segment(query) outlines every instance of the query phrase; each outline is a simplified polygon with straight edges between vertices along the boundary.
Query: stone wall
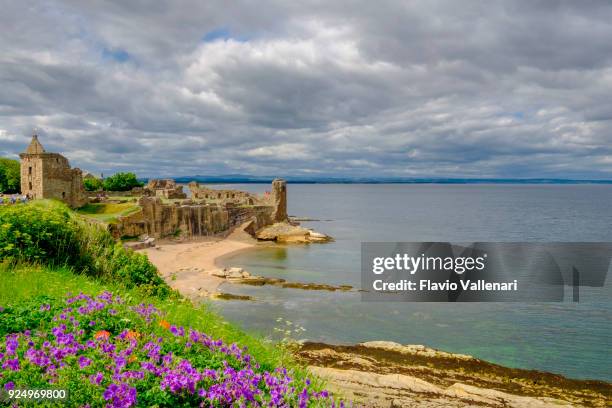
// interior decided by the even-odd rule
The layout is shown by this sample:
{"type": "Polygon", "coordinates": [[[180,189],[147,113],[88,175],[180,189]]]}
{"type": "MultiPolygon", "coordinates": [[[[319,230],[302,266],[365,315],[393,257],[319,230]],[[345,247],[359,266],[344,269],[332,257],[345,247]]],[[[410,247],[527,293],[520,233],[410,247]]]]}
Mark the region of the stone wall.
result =
{"type": "Polygon", "coordinates": [[[33,199],[57,199],[63,201],[72,207],[80,207],[87,203],[87,199],[83,185],[82,173],[80,169],[71,169],[68,160],[60,154],[46,152],[40,143],[37,135],[33,135],[32,139],[25,152],[20,154],[21,164],[21,193],[33,199]]]}
{"type": "Polygon", "coordinates": [[[21,175],[21,193],[28,196],[32,199],[40,199],[44,198],[43,193],[43,162],[40,156],[22,154],[21,157],[20,171],[21,175]]]}
{"type": "Polygon", "coordinates": [[[190,182],[188,186],[191,193],[192,199],[197,199],[209,203],[221,204],[230,203],[241,205],[269,205],[270,202],[267,196],[259,196],[255,194],[239,190],[223,189],[213,189],[201,186],[196,182],[190,182]]]}
{"type": "Polygon", "coordinates": [[[271,197],[272,205],[274,209],[272,214],[273,222],[285,222],[288,220],[287,207],[287,192],[286,181],[282,179],[275,179],[272,183],[272,192],[271,197]]]}
{"type": "Polygon", "coordinates": [[[267,206],[255,206],[247,207],[186,203],[164,204],[159,197],[142,197],[139,201],[141,211],[120,218],[116,224],[111,224],[110,229],[114,237],[147,235],[158,238],[176,235],[189,236],[211,236],[221,234],[230,230],[234,227],[253,220],[252,228],[257,229],[272,223],[272,217],[273,207],[267,206]]]}
{"type": "Polygon", "coordinates": [[[149,181],[143,189],[142,195],[149,196],[154,196],[169,199],[186,199],[186,194],[183,190],[183,186],[177,185],[175,181],[171,179],[154,179],[149,181]]]}
{"type": "Polygon", "coordinates": [[[81,169],[71,169],[66,158],[56,153],[50,153],[30,154],[24,153],[21,155],[21,186],[22,194],[28,195],[34,199],[41,199],[46,198],[57,199],[63,201],[71,207],[79,207],[86,204],[87,200],[83,185],[81,169]]]}

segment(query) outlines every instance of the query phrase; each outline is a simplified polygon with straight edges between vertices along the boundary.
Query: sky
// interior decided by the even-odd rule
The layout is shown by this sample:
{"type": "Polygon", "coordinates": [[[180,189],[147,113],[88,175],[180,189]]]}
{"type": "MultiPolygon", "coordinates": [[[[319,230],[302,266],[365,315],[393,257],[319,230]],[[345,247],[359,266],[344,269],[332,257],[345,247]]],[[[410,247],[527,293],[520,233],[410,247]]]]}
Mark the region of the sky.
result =
{"type": "Polygon", "coordinates": [[[230,1],[85,1],[78,0],[52,1],[4,0],[0,17],[0,155],[17,158],[36,130],[47,151],[62,152],[74,166],[93,172],[135,171],[141,177],[238,174],[284,176],[573,178],[612,179],[612,1],[390,1],[230,1]]]}

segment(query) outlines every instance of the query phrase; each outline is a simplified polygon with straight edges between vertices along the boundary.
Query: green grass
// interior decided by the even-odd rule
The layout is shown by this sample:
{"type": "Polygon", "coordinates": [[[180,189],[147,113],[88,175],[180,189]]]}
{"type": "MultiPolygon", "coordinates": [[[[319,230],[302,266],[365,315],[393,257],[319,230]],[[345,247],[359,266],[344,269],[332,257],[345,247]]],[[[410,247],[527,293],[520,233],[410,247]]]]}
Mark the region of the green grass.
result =
{"type": "Polygon", "coordinates": [[[167,313],[166,319],[173,324],[196,329],[205,332],[215,338],[221,339],[228,343],[235,343],[248,347],[251,355],[265,368],[269,369],[280,366],[290,367],[296,370],[296,378],[305,377],[305,370],[297,366],[290,353],[263,338],[248,334],[241,329],[227,322],[215,312],[207,304],[195,305],[190,301],[183,298],[177,299],[162,299],[142,293],[138,288],[126,289],[121,285],[106,282],[87,276],[73,273],[68,267],[54,268],[24,265],[12,267],[5,264],[0,264],[0,306],[4,307],[17,305],[35,297],[43,295],[55,299],[63,299],[67,293],[77,294],[82,292],[88,294],[98,294],[107,290],[119,295],[127,302],[135,304],[142,303],[150,303],[167,313]]]}
{"type": "Polygon", "coordinates": [[[76,211],[79,214],[102,222],[109,223],[117,222],[118,217],[129,215],[137,211],[141,208],[136,204],[132,202],[128,202],[124,203],[93,203],[87,204],[76,211]]]}

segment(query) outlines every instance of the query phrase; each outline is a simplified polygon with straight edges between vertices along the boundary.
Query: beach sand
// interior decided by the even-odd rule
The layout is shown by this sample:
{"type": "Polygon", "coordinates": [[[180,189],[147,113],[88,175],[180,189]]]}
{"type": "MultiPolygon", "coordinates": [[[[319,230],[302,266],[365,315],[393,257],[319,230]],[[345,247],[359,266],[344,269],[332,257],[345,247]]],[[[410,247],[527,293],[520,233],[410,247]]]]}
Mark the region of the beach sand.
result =
{"type": "Polygon", "coordinates": [[[160,274],[171,287],[177,290],[183,295],[190,298],[205,297],[217,293],[219,285],[227,281],[225,279],[210,275],[210,272],[220,268],[217,263],[221,258],[237,251],[243,250],[254,247],[257,242],[239,226],[225,238],[209,238],[195,241],[191,240],[186,242],[159,241],[156,247],[149,248],[137,251],[147,255],[149,259],[158,269],[160,274]]]}

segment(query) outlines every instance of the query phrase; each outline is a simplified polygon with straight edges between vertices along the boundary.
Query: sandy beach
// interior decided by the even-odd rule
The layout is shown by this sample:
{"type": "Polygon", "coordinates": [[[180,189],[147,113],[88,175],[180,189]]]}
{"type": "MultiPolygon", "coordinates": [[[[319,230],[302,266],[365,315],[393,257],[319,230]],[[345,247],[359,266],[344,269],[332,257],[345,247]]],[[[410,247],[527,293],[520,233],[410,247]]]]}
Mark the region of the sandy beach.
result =
{"type": "Polygon", "coordinates": [[[151,262],[155,264],[162,276],[169,285],[185,296],[192,298],[205,297],[217,292],[219,285],[227,280],[211,275],[210,272],[220,268],[217,264],[219,259],[234,252],[254,247],[256,241],[241,228],[237,228],[225,238],[212,238],[203,240],[182,242],[164,241],[159,241],[156,247],[144,249],[139,251],[146,254],[151,262]]]}

